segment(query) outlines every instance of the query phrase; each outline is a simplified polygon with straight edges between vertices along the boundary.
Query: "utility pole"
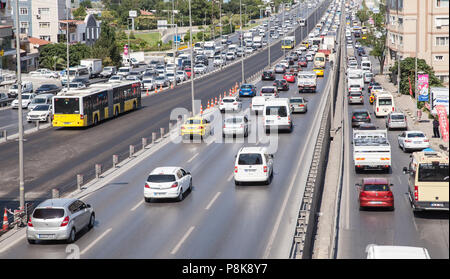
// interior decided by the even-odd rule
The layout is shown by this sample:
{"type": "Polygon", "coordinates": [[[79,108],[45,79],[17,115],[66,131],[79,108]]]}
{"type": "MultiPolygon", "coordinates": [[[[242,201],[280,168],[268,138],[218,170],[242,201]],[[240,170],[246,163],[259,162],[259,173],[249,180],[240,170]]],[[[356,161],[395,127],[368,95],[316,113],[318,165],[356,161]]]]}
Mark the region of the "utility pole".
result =
{"type": "MultiPolygon", "coordinates": [[[[173,42],[173,62],[175,65],[176,50],[177,46],[175,42],[176,41],[178,41],[177,26],[174,21],[174,4],[175,0],[172,0],[172,27],[175,27],[176,32],[175,35],[173,42]]],[[[174,81],[175,87],[177,84],[177,71],[175,71],[175,76],[174,81]]]]}
{"type": "Polygon", "coordinates": [[[66,33],[66,43],[67,67],[66,73],[67,79],[67,90],[69,90],[69,82],[70,84],[69,75],[69,69],[70,65],[69,60],[70,60],[69,55],[69,8],[67,5],[67,1],[66,4],[66,13],[67,23],[66,28],[67,26],[66,33]]]}
{"type": "Polygon", "coordinates": [[[20,210],[24,210],[25,199],[24,186],[24,170],[23,147],[23,121],[22,98],[22,89],[21,70],[20,47],[20,36],[19,13],[19,7],[18,0],[16,0],[16,11],[15,15],[16,25],[15,32],[16,30],[16,55],[17,71],[18,105],[19,103],[18,110],[19,146],[19,200],[20,210]]]}
{"type": "Polygon", "coordinates": [[[268,66],[270,69],[271,65],[271,55],[270,51],[271,49],[271,45],[270,38],[271,40],[270,29],[270,23],[271,21],[269,17],[268,22],[268,39],[267,37],[268,45],[268,66]]]}
{"type": "Polygon", "coordinates": [[[192,24],[191,5],[191,0],[189,0],[189,13],[190,31],[190,38],[191,56],[191,90],[192,108],[192,116],[196,115],[195,114],[194,97],[194,76],[195,74],[193,68],[193,52],[192,35],[193,37],[192,28],[192,24]]]}
{"type": "MultiPolygon", "coordinates": [[[[240,0],[240,33],[241,43],[241,47],[243,47],[243,42],[242,19],[242,0],[240,0]]],[[[244,82],[244,66],[245,54],[245,50],[242,58],[241,61],[241,68],[242,74],[241,72],[242,78],[242,85],[244,82]]]]}

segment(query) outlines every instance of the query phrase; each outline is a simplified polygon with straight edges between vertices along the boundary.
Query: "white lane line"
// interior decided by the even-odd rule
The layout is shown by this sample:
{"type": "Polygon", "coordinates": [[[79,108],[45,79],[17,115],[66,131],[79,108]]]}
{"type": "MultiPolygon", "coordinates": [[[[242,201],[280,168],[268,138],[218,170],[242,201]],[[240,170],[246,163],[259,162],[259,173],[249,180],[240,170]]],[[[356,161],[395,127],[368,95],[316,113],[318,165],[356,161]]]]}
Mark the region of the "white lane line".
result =
{"type": "Polygon", "coordinates": [[[222,192],[217,192],[213,199],[212,199],[205,209],[205,210],[209,210],[209,209],[221,193],[222,192]]]}
{"type": "MultiPolygon", "coordinates": [[[[26,236],[26,235],[24,232],[23,235],[18,238],[12,242],[8,244],[2,248],[0,249],[0,253],[2,253],[9,249],[10,248],[18,243],[18,242],[23,240],[26,236]]],[[[6,240],[7,239],[3,240],[6,241],[6,240]]]]}
{"type": "Polygon", "coordinates": [[[189,236],[191,234],[195,227],[193,226],[191,226],[187,232],[180,241],[174,248],[171,252],[171,254],[176,254],[179,249],[183,243],[189,236]]]}
{"type": "Polygon", "coordinates": [[[230,182],[234,176],[234,173],[231,173],[231,174],[227,179],[228,182],[230,182]]]}
{"type": "Polygon", "coordinates": [[[187,162],[189,163],[193,161],[195,157],[196,158],[199,154],[200,153],[196,153],[195,155],[190,158],[187,162]]]}
{"type": "Polygon", "coordinates": [[[144,200],[141,200],[140,202],[133,207],[130,211],[134,211],[135,210],[141,205],[144,203],[144,200]]]}
{"type": "Polygon", "coordinates": [[[110,228],[103,233],[89,245],[83,250],[82,249],[81,254],[83,254],[91,248],[107,234],[113,229],[111,228],[110,228]]]}

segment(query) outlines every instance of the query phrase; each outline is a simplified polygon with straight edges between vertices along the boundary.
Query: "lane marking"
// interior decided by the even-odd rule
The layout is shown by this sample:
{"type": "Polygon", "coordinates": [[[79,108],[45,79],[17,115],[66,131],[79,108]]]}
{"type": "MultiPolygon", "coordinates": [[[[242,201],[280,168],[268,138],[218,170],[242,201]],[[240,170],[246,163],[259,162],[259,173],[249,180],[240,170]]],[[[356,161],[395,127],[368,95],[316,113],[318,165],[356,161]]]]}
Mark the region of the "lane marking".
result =
{"type": "Polygon", "coordinates": [[[89,245],[83,250],[82,249],[81,254],[84,254],[85,253],[91,248],[107,234],[113,229],[111,228],[110,228],[104,232],[96,239],[89,245]]]}
{"type": "Polygon", "coordinates": [[[195,157],[196,158],[199,154],[200,153],[196,153],[195,155],[190,158],[187,162],[189,163],[193,161],[195,157]]]}
{"type": "MultiPolygon", "coordinates": [[[[26,237],[26,236],[25,232],[24,234],[12,242],[8,244],[4,247],[0,249],[0,253],[2,253],[9,249],[10,248],[15,245],[20,241],[26,237]]],[[[3,240],[6,241],[7,241],[7,239],[3,240]]]]}
{"type": "Polygon", "coordinates": [[[134,211],[136,209],[145,202],[143,201],[145,200],[141,200],[140,202],[133,207],[130,211],[134,211]]]}
{"type": "Polygon", "coordinates": [[[183,243],[189,236],[192,232],[194,230],[195,226],[191,226],[187,232],[180,241],[174,248],[171,252],[171,254],[176,254],[179,249],[183,243]]]}
{"type": "Polygon", "coordinates": [[[232,174],[228,177],[227,181],[229,182],[233,179],[234,175],[234,173],[230,173],[232,174]]]}
{"type": "Polygon", "coordinates": [[[222,192],[217,192],[213,199],[212,199],[205,209],[205,210],[209,210],[209,209],[221,193],[222,192]]]}

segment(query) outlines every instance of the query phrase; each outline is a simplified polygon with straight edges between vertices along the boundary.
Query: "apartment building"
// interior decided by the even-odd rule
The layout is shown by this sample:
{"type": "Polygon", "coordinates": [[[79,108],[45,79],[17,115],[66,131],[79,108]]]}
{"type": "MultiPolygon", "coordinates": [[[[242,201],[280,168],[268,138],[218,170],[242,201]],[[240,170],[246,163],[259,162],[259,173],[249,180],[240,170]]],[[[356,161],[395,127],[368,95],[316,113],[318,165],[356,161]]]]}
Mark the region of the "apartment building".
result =
{"type": "Polygon", "coordinates": [[[59,21],[67,19],[67,11],[66,7],[70,7],[70,0],[41,0],[37,1],[31,0],[32,4],[32,31],[33,37],[52,42],[57,44],[58,40],[58,35],[60,32],[60,25],[59,21]]]}
{"type": "Polygon", "coordinates": [[[84,20],[60,20],[60,31],[61,29],[60,35],[64,35],[65,39],[67,24],[69,27],[69,43],[83,43],[92,46],[98,39],[100,35],[100,22],[96,20],[94,14],[88,14],[84,20]]]}
{"type": "Polygon", "coordinates": [[[448,87],[449,83],[449,0],[386,0],[387,14],[386,12],[387,22],[386,27],[388,33],[386,43],[388,50],[386,61],[387,66],[391,66],[395,63],[397,55],[402,59],[408,57],[416,57],[416,52],[419,59],[424,59],[434,70],[437,77],[448,87]]]}
{"type": "Polygon", "coordinates": [[[13,22],[11,14],[12,12],[11,3],[7,0],[0,0],[0,83],[2,79],[1,75],[3,69],[11,69],[13,66],[15,54],[16,53],[15,46],[13,39],[13,22]]]}
{"type": "MultiPolygon", "coordinates": [[[[20,34],[23,36],[32,36],[32,0],[18,0],[19,2],[19,25],[20,34]]],[[[15,18],[16,12],[16,5],[15,0],[11,0],[12,9],[12,13],[14,18],[14,27],[16,27],[16,22],[15,18]]]]}

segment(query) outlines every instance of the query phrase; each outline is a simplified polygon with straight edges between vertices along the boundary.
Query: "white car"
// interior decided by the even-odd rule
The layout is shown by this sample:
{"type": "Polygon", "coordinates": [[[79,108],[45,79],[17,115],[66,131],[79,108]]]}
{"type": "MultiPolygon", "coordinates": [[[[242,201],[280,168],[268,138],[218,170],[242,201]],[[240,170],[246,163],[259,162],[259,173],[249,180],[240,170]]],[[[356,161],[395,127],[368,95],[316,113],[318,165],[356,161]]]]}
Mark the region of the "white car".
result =
{"type": "Polygon", "coordinates": [[[302,44],[301,46],[300,44],[299,50],[302,51],[306,51],[307,50],[306,46],[302,44]]]}
{"type": "Polygon", "coordinates": [[[186,81],[188,78],[186,72],[182,71],[177,71],[176,74],[177,80],[181,82],[186,81]]]}
{"type": "Polygon", "coordinates": [[[306,60],[309,62],[313,61],[313,55],[309,53],[305,55],[306,60]]]}
{"type": "Polygon", "coordinates": [[[249,128],[249,122],[247,116],[230,116],[226,118],[225,119],[223,125],[223,137],[225,137],[228,135],[238,135],[246,137],[248,136],[249,128]]]}
{"type": "Polygon", "coordinates": [[[266,97],[262,96],[256,96],[252,98],[252,101],[250,105],[251,111],[252,113],[257,114],[263,113],[266,97]]]}
{"type": "Polygon", "coordinates": [[[239,98],[240,97],[224,97],[219,105],[219,109],[221,112],[230,111],[241,111],[242,109],[242,103],[239,98]]]}
{"type": "Polygon", "coordinates": [[[274,86],[263,86],[260,91],[260,96],[265,98],[265,100],[268,100],[270,98],[278,98],[278,91],[276,87],[274,86]]]}
{"type": "Polygon", "coordinates": [[[226,54],[226,60],[234,60],[235,58],[235,54],[233,52],[229,52],[227,53],[226,54]]]}
{"type": "Polygon", "coordinates": [[[30,77],[37,77],[54,78],[58,78],[59,76],[59,74],[58,73],[45,68],[43,68],[35,71],[31,71],[29,74],[32,76],[30,77]]]}
{"type": "Polygon", "coordinates": [[[155,85],[153,79],[145,79],[142,81],[143,87],[144,89],[153,90],[155,89],[155,85]]]}
{"type": "Polygon", "coordinates": [[[122,75],[115,75],[111,77],[110,77],[108,81],[109,82],[119,82],[125,79],[124,78],[122,75]]]}
{"type": "Polygon", "coordinates": [[[244,54],[249,54],[253,53],[253,48],[251,47],[246,47],[244,51],[246,53],[244,54]]]}
{"type": "Polygon", "coordinates": [[[262,182],[267,185],[270,184],[273,177],[273,155],[268,153],[266,147],[242,147],[239,151],[236,157],[235,163],[234,174],[235,185],[240,185],[244,182],[262,182]]]}
{"type": "Polygon", "coordinates": [[[312,51],[317,52],[319,50],[319,46],[317,45],[313,45],[311,48],[312,51]]]}
{"type": "MultiPolygon", "coordinates": [[[[36,96],[36,94],[34,93],[24,93],[26,94],[22,94],[22,108],[28,108],[28,106],[33,100],[36,96]]],[[[14,109],[19,107],[19,104],[18,97],[11,103],[11,107],[14,109]]]]}
{"type": "Polygon", "coordinates": [[[429,139],[427,138],[423,132],[419,131],[403,131],[398,137],[398,144],[401,149],[405,152],[416,150],[422,150],[430,147],[429,139]]]}
{"type": "Polygon", "coordinates": [[[285,67],[285,68],[289,68],[289,62],[286,60],[282,60],[278,63],[281,65],[285,67]]]}
{"type": "Polygon", "coordinates": [[[207,69],[205,65],[201,64],[198,64],[194,66],[194,73],[197,74],[202,74],[206,73],[206,69],[207,69]]]}
{"type": "Polygon", "coordinates": [[[213,65],[216,66],[220,66],[224,64],[224,59],[223,61],[222,57],[218,56],[215,56],[213,61],[213,65]]]}
{"type": "Polygon", "coordinates": [[[50,122],[52,118],[52,105],[48,104],[41,104],[43,105],[38,105],[33,108],[27,115],[27,120],[28,122],[37,121],[41,121],[50,122]]]}
{"type": "Polygon", "coordinates": [[[192,177],[190,173],[179,167],[158,167],[151,172],[148,177],[145,184],[144,189],[144,200],[147,202],[151,202],[151,199],[164,198],[175,198],[179,201],[182,201],[186,192],[192,190],[192,177]]]}

